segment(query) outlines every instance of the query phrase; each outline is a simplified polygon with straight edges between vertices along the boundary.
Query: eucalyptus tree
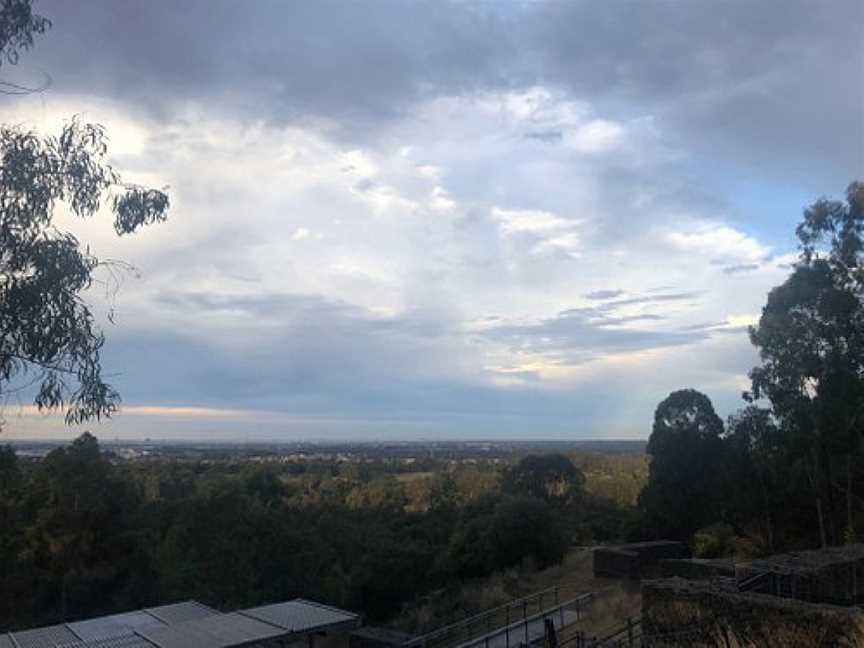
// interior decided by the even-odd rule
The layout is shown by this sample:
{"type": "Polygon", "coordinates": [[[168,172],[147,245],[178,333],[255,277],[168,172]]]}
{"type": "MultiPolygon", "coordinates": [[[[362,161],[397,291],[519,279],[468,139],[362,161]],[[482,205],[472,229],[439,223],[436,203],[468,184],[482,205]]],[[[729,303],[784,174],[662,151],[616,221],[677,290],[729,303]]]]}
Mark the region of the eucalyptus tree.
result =
{"type": "Polygon", "coordinates": [[[814,497],[815,509],[823,544],[839,542],[843,525],[851,531],[854,505],[853,477],[854,459],[859,452],[864,425],[864,184],[857,182],[848,185],[845,202],[822,199],[807,208],[796,233],[800,243],[800,254],[788,279],[770,292],[757,326],[750,328],[750,339],[759,351],[761,364],[751,371],[752,390],[744,396],[752,401],[766,397],[786,435],[786,441],[804,461],[814,497]],[[845,516],[839,503],[845,493],[845,516]]]}
{"type": "Polygon", "coordinates": [[[649,478],[639,497],[639,503],[646,510],[649,525],[655,533],[686,541],[700,527],[717,521],[720,516],[720,502],[723,485],[723,423],[716,413],[709,398],[698,390],[684,389],[673,392],[657,406],[652,430],[646,451],[650,457],[649,478]]]}
{"type": "MultiPolygon", "coordinates": [[[[24,392],[41,409],[66,408],[66,421],[72,423],[110,415],[118,407],[119,395],[102,377],[100,354],[105,339],[85,298],[103,262],[71,233],[58,228],[54,213],[62,206],[79,218],[93,217],[104,207],[113,214],[115,232],[121,237],[166,218],[169,200],[165,191],[126,183],[107,161],[107,139],[103,127],[72,118],[57,136],[41,136],[21,126],[0,126],[0,397],[7,397],[13,392],[24,392]]],[[[21,52],[33,46],[33,37],[51,27],[46,18],[33,14],[29,0],[1,0],[0,5],[0,63],[16,63],[21,52]]]]}

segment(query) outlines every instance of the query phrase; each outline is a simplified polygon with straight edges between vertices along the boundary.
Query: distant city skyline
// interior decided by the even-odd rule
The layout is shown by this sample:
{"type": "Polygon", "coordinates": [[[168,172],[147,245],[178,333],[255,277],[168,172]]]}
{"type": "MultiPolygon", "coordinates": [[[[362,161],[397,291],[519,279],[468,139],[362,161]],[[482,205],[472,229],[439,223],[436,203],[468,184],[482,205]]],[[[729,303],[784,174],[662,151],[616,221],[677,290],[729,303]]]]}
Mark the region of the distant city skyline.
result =
{"type": "Polygon", "coordinates": [[[796,254],[794,230],[804,207],[821,196],[840,197],[849,182],[864,175],[864,4],[850,0],[698,3],[639,2],[234,2],[134,3],[38,1],[33,8],[54,22],[16,66],[3,66],[4,77],[27,86],[52,81],[45,93],[0,97],[0,120],[54,135],[73,114],[106,126],[113,163],[132,181],[169,189],[172,206],[168,222],[129,237],[115,238],[109,220],[59,218],[101,257],[122,259],[136,266],[113,297],[98,285],[88,294],[106,334],[104,371],[125,401],[114,421],[66,428],[61,417],[38,414],[20,393],[3,410],[5,438],[71,438],[88,429],[102,439],[493,439],[646,439],[656,404],[674,389],[692,387],[708,394],[723,417],[737,409],[757,357],[746,336],[772,287],[782,282],[796,254]]]}

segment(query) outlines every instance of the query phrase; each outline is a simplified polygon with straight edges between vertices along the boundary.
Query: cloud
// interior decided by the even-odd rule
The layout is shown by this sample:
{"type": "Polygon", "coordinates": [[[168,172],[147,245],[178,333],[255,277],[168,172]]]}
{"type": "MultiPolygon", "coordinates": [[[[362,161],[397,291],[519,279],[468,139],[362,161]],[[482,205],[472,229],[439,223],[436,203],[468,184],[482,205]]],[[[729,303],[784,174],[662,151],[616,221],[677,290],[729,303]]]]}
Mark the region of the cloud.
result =
{"type": "Polygon", "coordinates": [[[615,298],[625,294],[625,291],[621,290],[599,290],[588,293],[583,296],[587,299],[594,300],[603,300],[615,298]]]}
{"type": "Polygon", "coordinates": [[[620,124],[607,120],[599,119],[580,126],[567,140],[577,151],[589,154],[610,152],[620,148],[624,144],[625,130],[620,124]]]}
{"type": "Polygon", "coordinates": [[[759,264],[738,264],[724,267],[723,270],[724,274],[735,274],[746,273],[754,271],[759,269],[759,264]]]}
{"type": "MultiPolygon", "coordinates": [[[[694,4],[384,2],[368,5],[205,2],[122,4],[100,0],[80,6],[45,0],[39,6],[55,23],[15,73],[50,72],[56,82],[49,92],[0,105],[2,121],[54,128],[74,112],[107,126],[113,159],[131,181],[171,187],[171,221],[118,241],[104,221],[60,220],[104,257],[128,259],[140,269],[141,279],[127,278],[116,304],[119,325],[107,330],[106,363],[130,406],[153,412],[253,412],[267,429],[324,430],[334,418],[369,429],[439,430],[445,419],[456,433],[503,429],[633,433],[667,391],[678,386],[711,387],[730,407],[753,360],[741,313],[758,313],[768,290],[787,274],[796,209],[812,196],[833,193],[864,165],[857,79],[862,71],[861,7],[851,1],[830,7],[807,2],[694,4]]],[[[182,424],[187,431],[202,421],[228,429],[237,422],[189,415],[182,424]]],[[[100,312],[108,306],[95,290],[89,295],[100,312]]],[[[129,415],[129,426],[159,417],[129,415]]]]}
{"type": "Polygon", "coordinates": [[[693,232],[671,232],[668,236],[670,242],[675,246],[685,251],[696,254],[715,255],[730,259],[754,261],[763,259],[770,255],[770,250],[756,240],[729,226],[710,223],[706,223],[699,226],[693,232]]]}
{"type": "MultiPolygon", "coordinates": [[[[617,316],[608,312],[616,308],[602,308],[586,307],[565,310],[554,317],[526,324],[506,324],[489,328],[483,333],[487,338],[507,344],[512,350],[529,355],[540,354],[548,357],[558,365],[581,364],[608,355],[643,352],[673,346],[692,344],[705,339],[704,334],[696,330],[680,332],[633,327],[632,324],[664,320],[663,316],[655,314],[645,314],[617,316]]],[[[621,300],[620,305],[636,303],[632,300],[621,300]]]]}

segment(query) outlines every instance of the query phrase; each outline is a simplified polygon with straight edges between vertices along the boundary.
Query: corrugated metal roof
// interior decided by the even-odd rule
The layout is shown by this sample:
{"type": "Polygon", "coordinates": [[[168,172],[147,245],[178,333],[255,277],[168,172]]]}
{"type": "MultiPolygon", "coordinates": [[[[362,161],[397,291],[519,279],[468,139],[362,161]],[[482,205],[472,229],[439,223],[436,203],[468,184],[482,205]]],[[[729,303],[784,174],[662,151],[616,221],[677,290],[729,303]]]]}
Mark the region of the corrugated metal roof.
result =
{"type": "Polygon", "coordinates": [[[251,618],[239,613],[235,612],[228,614],[213,616],[188,624],[214,634],[227,642],[226,645],[240,644],[252,641],[260,641],[285,636],[284,630],[271,624],[251,618]]]}
{"type": "Polygon", "coordinates": [[[167,624],[160,620],[156,616],[140,610],[85,620],[66,624],[79,638],[86,640],[99,640],[131,633],[132,630],[143,627],[163,626],[167,624]]]}
{"type": "Polygon", "coordinates": [[[148,613],[167,624],[173,624],[196,620],[219,614],[218,612],[200,603],[193,601],[188,601],[150,608],[145,609],[144,612],[148,613]]]}
{"type": "Polygon", "coordinates": [[[12,643],[19,648],[55,648],[59,645],[75,642],[79,639],[67,626],[63,625],[50,626],[17,632],[9,633],[14,640],[12,643]]]}
{"type": "Polygon", "coordinates": [[[139,634],[161,648],[214,648],[226,646],[217,638],[197,628],[191,627],[186,623],[158,628],[147,628],[139,630],[139,634]]]}
{"type": "Polygon", "coordinates": [[[327,629],[342,625],[347,628],[360,626],[360,617],[352,613],[301,599],[274,604],[228,614],[222,614],[202,604],[192,601],[172,604],[65,624],[0,635],[0,648],[226,648],[327,629]]]}
{"type": "Polygon", "coordinates": [[[286,636],[286,630],[237,613],[213,615],[199,620],[158,628],[143,629],[139,632],[161,648],[170,648],[225,647],[242,645],[286,636]]]}
{"type": "Polygon", "coordinates": [[[348,612],[302,599],[297,599],[292,601],[262,606],[240,611],[245,615],[280,627],[292,632],[306,632],[344,623],[355,623],[359,626],[360,616],[348,612]]]}
{"type": "Polygon", "coordinates": [[[95,640],[81,640],[73,643],[60,645],[56,648],[157,648],[159,647],[144,638],[130,632],[131,633],[95,640]]]}

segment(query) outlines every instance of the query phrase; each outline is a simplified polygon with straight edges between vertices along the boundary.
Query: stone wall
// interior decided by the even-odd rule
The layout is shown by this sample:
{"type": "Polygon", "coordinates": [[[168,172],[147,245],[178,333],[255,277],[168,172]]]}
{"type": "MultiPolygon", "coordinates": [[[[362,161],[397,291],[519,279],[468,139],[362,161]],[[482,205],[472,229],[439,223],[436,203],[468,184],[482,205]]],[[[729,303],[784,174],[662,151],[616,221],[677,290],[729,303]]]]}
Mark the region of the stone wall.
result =
{"type": "Polygon", "coordinates": [[[716,559],[693,559],[665,559],[660,561],[660,574],[664,578],[678,577],[693,580],[706,580],[720,577],[735,578],[735,565],[730,560],[716,559]]]}
{"type": "Polygon", "coordinates": [[[755,591],[809,601],[845,605],[864,604],[864,544],[849,545],[781,554],[739,565],[737,571],[739,581],[765,574],[763,578],[756,580],[755,591]]]}
{"type": "Polygon", "coordinates": [[[681,558],[689,557],[689,550],[683,543],[675,541],[656,541],[625,544],[595,549],[593,553],[593,572],[596,577],[623,578],[637,579],[658,573],[660,561],[664,559],[681,558]]]}
{"type": "Polygon", "coordinates": [[[810,603],[762,594],[737,592],[733,578],[717,581],[688,581],[678,578],[643,581],[642,623],[644,638],[643,645],[656,647],[725,646],[729,648],[759,647],[774,648],[808,648],[826,646],[845,648],[864,646],[864,612],[859,608],[810,603]]]}

